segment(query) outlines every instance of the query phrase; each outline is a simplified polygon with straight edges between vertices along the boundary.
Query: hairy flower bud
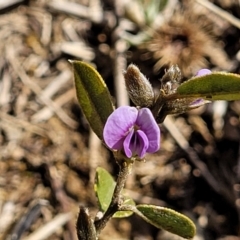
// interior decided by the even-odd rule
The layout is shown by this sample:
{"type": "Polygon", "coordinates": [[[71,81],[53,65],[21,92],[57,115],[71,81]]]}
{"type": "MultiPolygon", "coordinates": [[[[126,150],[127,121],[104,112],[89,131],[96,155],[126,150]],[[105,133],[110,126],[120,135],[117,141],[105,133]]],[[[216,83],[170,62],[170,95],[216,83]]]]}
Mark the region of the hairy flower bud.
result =
{"type": "Polygon", "coordinates": [[[144,107],[148,107],[152,105],[154,101],[154,93],[152,87],[150,83],[147,79],[140,71],[138,67],[133,64],[130,64],[127,69],[124,73],[125,83],[129,96],[133,103],[137,106],[144,107]]]}
{"type": "Polygon", "coordinates": [[[177,65],[172,65],[165,73],[161,80],[162,86],[161,88],[164,90],[165,94],[169,94],[174,93],[179,85],[180,82],[182,77],[181,75],[181,71],[177,65]]]}

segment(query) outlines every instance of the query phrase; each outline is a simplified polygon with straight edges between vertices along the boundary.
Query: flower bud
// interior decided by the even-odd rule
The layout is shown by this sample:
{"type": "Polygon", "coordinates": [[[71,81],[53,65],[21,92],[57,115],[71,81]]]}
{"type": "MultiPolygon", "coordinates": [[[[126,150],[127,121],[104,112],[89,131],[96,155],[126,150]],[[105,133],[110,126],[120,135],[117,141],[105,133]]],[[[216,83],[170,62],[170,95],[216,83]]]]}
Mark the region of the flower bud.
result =
{"type": "Polygon", "coordinates": [[[209,69],[202,69],[198,71],[196,75],[198,77],[212,73],[209,69]]]}
{"type": "Polygon", "coordinates": [[[165,73],[161,80],[162,85],[161,88],[162,89],[164,90],[165,94],[169,94],[174,93],[179,85],[180,82],[182,78],[181,74],[181,70],[179,69],[178,65],[172,65],[165,73]]]}
{"type": "Polygon", "coordinates": [[[154,93],[152,87],[150,83],[147,79],[140,71],[138,67],[133,64],[130,64],[127,69],[124,73],[125,83],[129,96],[133,103],[137,106],[143,107],[147,107],[151,106],[154,102],[154,93]]]}

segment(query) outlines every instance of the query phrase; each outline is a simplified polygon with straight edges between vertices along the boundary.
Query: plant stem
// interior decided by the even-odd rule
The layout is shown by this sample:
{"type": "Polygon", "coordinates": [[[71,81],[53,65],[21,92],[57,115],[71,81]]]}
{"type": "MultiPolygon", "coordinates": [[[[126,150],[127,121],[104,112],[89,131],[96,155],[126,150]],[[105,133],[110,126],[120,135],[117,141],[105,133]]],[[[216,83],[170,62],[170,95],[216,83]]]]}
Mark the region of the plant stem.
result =
{"type": "Polygon", "coordinates": [[[132,166],[132,162],[127,161],[124,159],[120,159],[122,160],[117,159],[117,161],[119,165],[120,168],[114,191],[111,202],[108,209],[107,210],[104,214],[102,218],[94,222],[97,234],[98,234],[98,236],[101,231],[106,225],[106,224],[115,213],[120,209],[122,202],[122,198],[121,193],[123,189],[128,176],[130,174],[132,166]]]}

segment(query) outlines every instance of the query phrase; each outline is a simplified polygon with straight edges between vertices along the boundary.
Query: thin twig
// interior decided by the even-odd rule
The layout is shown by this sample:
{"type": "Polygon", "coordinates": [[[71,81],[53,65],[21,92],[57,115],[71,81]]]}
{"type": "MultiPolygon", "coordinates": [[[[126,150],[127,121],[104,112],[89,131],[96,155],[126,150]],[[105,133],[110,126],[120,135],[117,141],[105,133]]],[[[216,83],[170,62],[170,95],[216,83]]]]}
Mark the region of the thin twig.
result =
{"type": "MultiPolygon", "coordinates": [[[[31,121],[35,123],[36,123],[49,120],[54,114],[54,113],[50,108],[46,106],[33,115],[31,117],[31,121]]],[[[63,106],[65,104],[71,100],[75,97],[75,90],[73,89],[71,89],[69,90],[63,94],[57,97],[54,101],[55,104],[59,106],[59,108],[63,106]]]]}
{"type": "Polygon", "coordinates": [[[46,205],[48,201],[41,199],[36,203],[23,215],[19,221],[15,226],[11,235],[10,239],[13,240],[20,240],[25,231],[26,231],[29,229],[33,222],[35,222],[39,217],[41,213],[41,210],[42,206],[46,205]]]}
{"type": "Polygon", "coordinates": [[[114,43],[114,50],[115,52],[113,65],[114,77],[115,92],[116,92],[117,105],[120,106],[129,105],[129,98],[126,90],[125,83],[123,75],[123,71],[127,68],[127,61],[125,55],[125,53],[128,48],[128,44],[126,40],[122,39],[122,35],[124,34],[125,30],[125,25],[121,24],[121,20],[124,13],[124,6],[123,1],[119,0],[115,1],[115,10],[116,20],[118,23],[117,27],[113,33],[112,35],[112,39],[114,43]]]}
{"type": "Polygon", "coordinates": [[[8,124],[13,125],[16,127],[18,127],[23,129],[27,131],[27,132],[31,132],[38,135],[43,137],[47,137],[53,141],[54,143],[54,139],[52,138],[50,133],[48,129],[43,128],[28,122],[10,115],[3,112],[0,112],[0,119],[8,124]]]}
{"type": "Polygon", "coordinates": [[[50,221],[46,224],[41,227],[27,237],[22,240],[42,240],[49,239],[50,236],[56,232],[56,230],[57,230],[64,225],[70,220],[73,218],[72,213],[61,213],[56,216],[50,221]]]}
{"type": "Polygon", "coordinates": [[[212,3],[206,0],[196,0],[196,2],[197,2],[208,9],[221,17],[236,27],[240,29],[240,20],[227,12],[218,7],[212,3]]]}
{"type": "Polygon", "coordinates": [[[2,82],[0,82],[0,106],[3,106],[9,103],[11,98],[11,94],[10,91],[12,84],[12,79],[10,77],[8,70],[4,70],[4,72],[2,78],[2,82]]]}
{"type": "Polygon", "coordinates": [[[127,67],[127,63],[126,59],[124,55],[124,51],[127,49],[123,46],[127,44],[126,43],[125,40],[118,40],[115,44],[115,50],[114,69],[114,81],[116,93],[117,104],[118,106],[122,106],[129,105],[129,99],[124,82],[123,71],[127,67]]]}
{"type": "Polygon", "coordinates": [[[98,23],[102,22],[103,18],[103,16],[100,1],[98,4],[98,1],[95,1],[95,3],[91,3],[94,2],[92,0],[91,2],[90,8],[80,4],[67,1],[56,1],[56,0],[49,3],[48,2],[48,6],[56,10],[70,14],[83,18],[89,19],[91,21],[98,23]]]}
{"type": "Polygon", "coordinates": [[[101,159],[100,152],[100,148],[102,144],[101,140],[99,139],[95,133],[91,130],[90,132],[89,141],[89,156],[90,174],[90,183],[93,184],[94,182],[95,177],[96,169],[99,164],[101,159]]]}
{"type": "Polygon", "coordinates": [[[0,9],[2,9],[12,6],[12,5],[20,3],[24,1],[25,0],[4,0],[6,1],[2,0],[0,3],[0,9]]]}
{"type": "MultiPolygon", "coordinates": [[[[60,204],[64,212],[70,214],[70,203],[69,198],[66,194],[63,188],[63,183],[60,178],[59,175],[59,174],[55,166],[46,165],[46,169],[48,174],[52,189],[56,199],[60,204]]],[[[75,231],[75,223],[74,219],[70,218],[72,219],[68,219],[67,226],[68,230],[68,239],[75,240],[77,240],[77,237],[75,231]]]]}
{"type": "Polygon", "coordinates": [[[132,163],[128,163],[124,161],[121,162],[123,163],[119,163],[120,169],[113,195],[111,202],[109,207],[100,220],[95,221],[95,224],[94,222],[96,229],[98,235],[102,229],[106,226],[106,224],[116,211],[118,211],[121,206],[122,201],[121,197],[121,193],[123,189],[126,182],[127,178],[131,171],[132,165],[132,163]]]}
{"type": "Polygon", "coordinates": [[[67,115],[62,109],[53,102],[50,98],[44,97],[41,96],[42,89],[34,82],[30,79],[24,70],[21,66],[19,60],[18,62],[17,57],[14,52],[14,48],[11,44],[7,49],[7,53],[6,55],[9,62],[14,70],[20,78],[24,84],[30,88],[39,98],[40,100],[54,112],[55,112],[58,117],[66,124],[70,127],[74,129],[78,126],[78,123],[67,115]]]}
{"type": "Polygon", "coordinates": [[[50,98],[60,90],[62,86],[63,86],[71,79],[72,75],[71,71],[70,70],[66,70],[61,73],[48,84],[48,85],[43,91],[42,89],[41,97],[48,98],[50,98]]]}

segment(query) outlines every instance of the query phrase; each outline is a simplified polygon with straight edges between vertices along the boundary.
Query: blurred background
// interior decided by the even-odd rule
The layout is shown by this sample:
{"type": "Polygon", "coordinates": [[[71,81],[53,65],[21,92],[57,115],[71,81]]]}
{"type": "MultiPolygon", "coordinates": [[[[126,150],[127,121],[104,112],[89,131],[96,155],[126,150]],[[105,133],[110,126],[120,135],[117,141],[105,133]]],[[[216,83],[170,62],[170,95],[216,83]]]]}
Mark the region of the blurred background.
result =
{"type": "MultiPolygon", "coordinates": [[[[116,106],[131,104],[127,96],[123,80],[123,70],[131,63],[136,64],[149,79],[156,91],[160,88],[160,79],[171,64],[177,64],[182,72],[183,81],[195,75],[200,68],[208,68],[214,71],[225,71],[240,73],[240,2],[236,0],[92,0],[0,0],[0,239],[22,240],[76,240],[75,224],[80,204],[88,207],[93,217],[97,210],[97,203],[93,190],[95,169],[98,165],[105,168],[115,175],[119,168],[109,153],[91,131],[77,102],[74,88],[72,70],[68,59],[79,59],[93,64],[107,83],[116,106]]],[[[239,121],[240,101],[228,102],[218,101],[182,115],[170,116],[161,124],[161,149],[156,154],[148,155],[146,162],[137,162],[126,186],[128,195],[138,203],[146,203],[169,207],[187,215],[194,221],[197,227],[197,234],[194,240],[238,240],[240,235],[240,129],[239,121]]],[[[134,215],[127,219],[112,219],[99,237],[103,240],[129,240],[176,240],[182,238],[155,228],[134,215]]]]}

